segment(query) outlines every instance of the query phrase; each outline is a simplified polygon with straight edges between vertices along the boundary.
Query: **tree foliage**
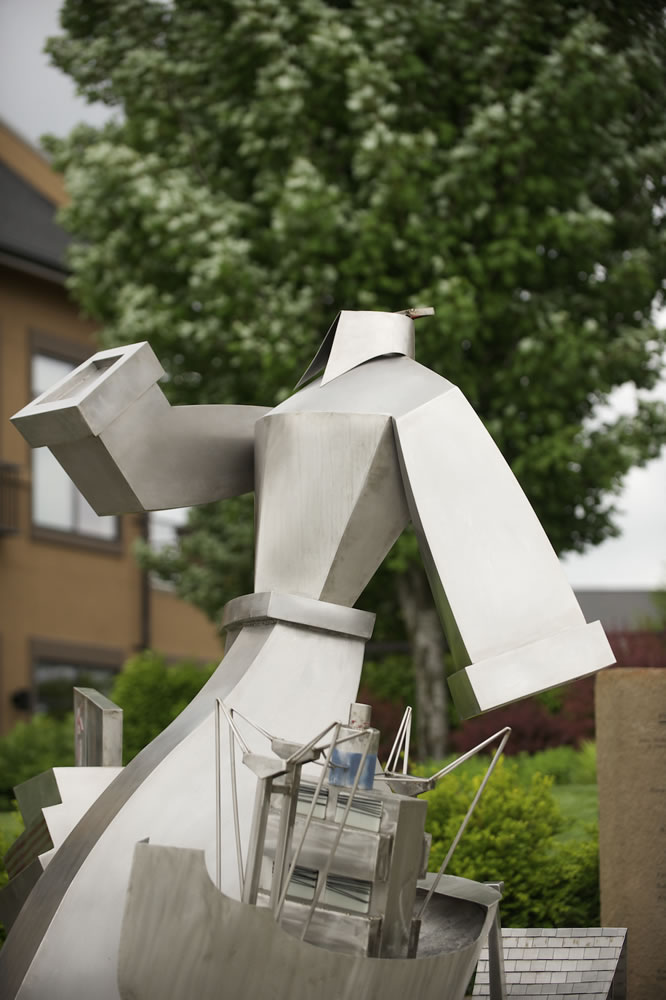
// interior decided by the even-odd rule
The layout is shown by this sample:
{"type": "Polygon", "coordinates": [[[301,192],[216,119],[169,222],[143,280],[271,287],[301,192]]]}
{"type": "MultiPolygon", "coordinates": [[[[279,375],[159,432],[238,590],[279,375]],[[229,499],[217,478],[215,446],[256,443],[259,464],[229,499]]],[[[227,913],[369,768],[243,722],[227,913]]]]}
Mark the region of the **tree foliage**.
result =
{"type": "MultiPolygon", "coordinates": [[[[666,436],[666,416],[657,403],[640,402],[634,416],[594,417],[615,386],[628,382],[648,390],[658,379],[665,337],[651,319],[664,291],[666,32],[661,5],[643,0],[594,0],[583,5],[560,0],[447,0],[338,0],[65,0],[61,17],[65,34],[47,45],[55,63],[74,78],[82,95],[118,108],[119,116],[99,131],[85,126],[49,144],[73,198],[62,219],[79,240],[72,254],[72,288],[109,343],[149,339],[169,371],[168,391],[174,402],[240,402],[272,405],[289,393],[339,308],[400,309],[419,302],[436,306],[436,316],[417,327],[417,359],[459,384],[507,457],[559,553],[597,543],[615,532],[613,499],[627,470],[656,456],[666,436]]],[[[161,564],[206,608],[210,593],[223,597],[216,571],[202,587],[207,516],[218,538],[234,536],[236,517],[213,512],[199,520],[200,542],[191,537],[173,564],[161,564]],[[193,581],[184,558],[187,545],[198,547],[193,581]]],[[[236,579],[238,548],[232,538],[218,546],[224,577],[236,579]]],[[[393,566],[414,567],[409,540],[396,551],[393,566]]]]}
{"type": "Polygon", "coordinates": [[[74,734],[73,717],[71,713],[63,718],[37,714],[28,722],[18,722],[11,731],[0,739],[0,811],[7,810],[13,798],[13,789],[17,785],[52,767],[74,766],[74,734]]]}
{"type": "Polygon", "coordinates": [[[103,324],[107,340],[150,339],[169,366],[173,399],[273,403],[290,390],[338,307],[400,309],[415,301],[433,302],[438,316],[418,327],[418,358],[458,383],[480,413],[533,501],[558,551],[599,541],[612,530],[608,497],[629,467],[654,455],[664,438],[664,414],[645,404],[634,418],[614,417],[595,426],[589,419],[614,386],[628,381],[649,388],[656,380],[663,337],[652,324],[652,304],[664,285],[665,28],[657,4],[510,0],[488,5],[479,0],[335,3],[318,0],[176,0],[67,0],[61,16],[66,35],[48,45],[55,62],[73,77],[84,95],[123,109],[123,118],[98,131],[83,127],[53,147],[73,198],[64,221],[81,240],[73,254],[73,286],[85,309],[103,324]]]}
{"type": "Polygon", "coordinates": [[[123,757],[125,764],[150,742],[178,716],[199,691],[210,677],[215,665],[204,667],[185,661],[170,666],[161,654],[148,650],[136,655],[127,662],[122,672],[116,676],[110,697],[123,711],[123,757]]]}

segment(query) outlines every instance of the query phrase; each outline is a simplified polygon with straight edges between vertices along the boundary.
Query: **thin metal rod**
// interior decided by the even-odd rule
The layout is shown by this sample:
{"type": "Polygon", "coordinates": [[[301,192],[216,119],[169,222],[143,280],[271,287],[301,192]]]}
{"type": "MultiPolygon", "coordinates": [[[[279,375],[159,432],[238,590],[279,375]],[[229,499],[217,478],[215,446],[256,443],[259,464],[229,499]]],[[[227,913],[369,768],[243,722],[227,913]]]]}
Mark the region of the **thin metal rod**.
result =
{"type": "Polygon", "coordinates": [[[500,736],[506,733],[508,735],[511,731],[510,727],[505,727],[462,755],[454,761],[437,772],[428,779],[436,783],[442,777],[451,772],[463,763],[478,753],[493,742],[500,736]]]}
{"type": "MultiPolygon", "coordinates": [[[[348,735],[338,739],[335,743],[338,747],[346,743],[357,739],[361,731],[355,731],[348,735]]],[[[293,757],[300,757],[305,752],[306,746],[310,747],[314,741],[301,747],[294,753],[293,757]]],[[[320,752],[328,749],[331,743],[324,743],[320,746],[314,748],[320,752]]],[[[332,723],[315,739],[318,739],[328,731],[335,727],[338,723],[332,723]]],[[[306,761],[309,764],[313,764],[322,763],[316,760],[306,761]]],[[[339,767],[344,765],[338,765],[332,764],[331,767],[339,767]]],[[[293,760],[290,757],[288,761],[293,760]]]]}
{"type": "Polygon", "coordinates": [[[273,735],[248,718],[236,709],[232,709],[233,714],[239,717],[256,731],[269,740],[274,739],[273,735]]]}
{"type": "Polygon", "coordinates": [[[395,757],[395,763],[397,763],[401,742],[402,733],[406,725],[407,718],[411,708],[408,706],[403,714],[393,745],[386,764],[386,771],[391,771],[394,755],[395,757]]]}
{"type": "Polygon", "coordinates": [[[327,880],[332,864],[334,856],[340,841],[363,771],[370,747],[372,731],[369,730],[358,735],[363,736],[367,734],[366,745],[362,755],[352,788],[349,794],[347,804],[338,829],[325,866],[319,873],[319,876],[311,904],[299,938],[303,940],[311,922],[314,911],[327,880]]]}
{"type": "MultiPolygon", "coordinates": [[[[511,729],[507,727],[495,736],[504,734],[481,783],[459,828],[457,833],[417,915],[417,919],[422,919],[425,910],[444,873],[484,790],[509,737],[511,729]]],[[[479,746],[487,746],[487,741],[479,746]]]]}
{"type": "Polygon", "coordinates": [[[412,721],[412,710],[410,706],[408,709],[409,713],[405,731],[404,755],[403,758],[403,774],[408,774],[408,764],[410,741],[412,721]]]}
{"type": "Polygon", "coordinates": [[[239,810],[238,805],[237,784],[235,750],[235,735],[230,726],[228,730],[230,761],[230,770],[232,798],[233,817],[237,859],[240,897],[242,900],[244,891],[244,872],[240,832],[239,810]]]}
{"type": "Polygon", "coordinates": [[[224,713],[228,723],[236,736],[240,745],[242,748],[244,753],[249,753],[249,747],[238,730],[233,720],[233,709],[229,710],[221,699],[217,699],[217,702],[224,713]]]}
{"type": "Polygon", "coordinates": [[[313,794],[313,798],[297,845],[281,893],[275,913],[276,918],[279,922],[281,913],[288,891],[289,885],[296,869],[298,861],[318,800],[327,772],[341,726],[341,724],[336,722],[332,739],[329,745],[327,755],[313,794]]]}
{"type": "Polygon", "coordinates": [[[214,719],[215,725],[215,779],[216,787],[215,791],[216,813],[216,886],[221,892],[221,786],[220,727],[220,700],[216,698],[214,719]]]}
{"type": "MultiPolygon", "coordinates": [[[[331,723],[307,743],[299,747],[286,761],[287,765],[300,763],[302,757],[307,755],[309,751],[313,749],[316,743],[325,736],[336,726],[339,730],[340,723],[331,723]]],[[[323,749],[323,747],[318,749],[323,749]]]]}

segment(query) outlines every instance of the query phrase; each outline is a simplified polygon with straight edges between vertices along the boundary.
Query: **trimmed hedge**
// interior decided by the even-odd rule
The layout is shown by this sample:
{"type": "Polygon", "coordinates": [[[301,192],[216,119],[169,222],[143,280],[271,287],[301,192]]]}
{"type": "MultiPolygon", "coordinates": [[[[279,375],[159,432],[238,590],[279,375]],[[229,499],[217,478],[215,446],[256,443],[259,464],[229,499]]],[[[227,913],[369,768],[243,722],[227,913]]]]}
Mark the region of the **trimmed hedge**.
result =
{"type": "MultiPolygon", "coordinates": [[[[526,782],[521,779],[518,765],[509,761],[500,761],[450,862],[448,873],[480,881],[505,881],[501,920],[507,926],[599,926],[598,845],[596,831],[590,830],[590,840],[561,843],[556,840],[566,822],[551,792],[553,779],[535,771],[526,782]]],[[[436,788],[425,796],[429,802],[427,828],[433,837],[429,869],[438,870],[482,779],[478,763],[475,768],[457,771],[445,777],[436,788]]]]}

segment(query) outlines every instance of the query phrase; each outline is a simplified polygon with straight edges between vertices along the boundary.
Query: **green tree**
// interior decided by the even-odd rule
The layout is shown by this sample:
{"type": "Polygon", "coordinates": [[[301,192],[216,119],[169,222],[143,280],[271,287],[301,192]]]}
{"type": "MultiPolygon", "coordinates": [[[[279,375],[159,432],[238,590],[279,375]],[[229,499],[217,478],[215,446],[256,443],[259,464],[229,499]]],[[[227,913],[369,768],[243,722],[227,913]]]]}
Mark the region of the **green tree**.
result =
{"type": "Polygon", "coordinates": [[[212,674],[215,664],[204,667],[185,661],[169,666],[162,654],[147,650],[130,659],[121,673],[116,676],[110,696],[113,701],[123,709],[123,755],[125,764],[150,742],[178,716],[204,685],[212,674]]]}
{"type": "MultiPolygon", "coordinates": [[[[595,829],[583,841],[561,842],[557,838],[567,823],[551,792],[552,779],[537,772],[521,781],[517,766],[508,762],[500,762],[449,864],[448,872],[478,881],[506,881],[502,902],[502,921],[507,926],[594,926],[599,923],[598,836],[595,829]]],[[[445,777],[434,791],[427,793],[428,807],[426,827],[433,837],[429,863],[430,870],[439,870],[470,803],[482,780],[482,773],[474,774],[475,768],[458,771],[445,777]]]]}
{"type": "MultiPolygon", "coordinates": [[[[437,0],[292,0],[65,0],[61,15],[65,35],[48,43],[53,62],[74,78],[82,95],[118,108],[118,117],[100,130],[82,127],[50,146],[73,199],[62,217],[76,237],[71,286],[85,311],[102,324],[106,343],[149,339],[169,370],[168,390],[174,402],[276,403],[291,390],[338,308],[400,309],[415,303],[433,304],[438,314],[417,328],[417,358],[461,386],[513,467],[558,551],[580,550],[615,533],[613,500],[628,469],[655,456],[666,436],[666,417],[657,404],[641,402],[634,416],[594,419],[595,411],[622,382],[649,389],[658,379],[664,338],[651,319],[664,290],[666,32],[661,5],[643,0],[612,2],[437,0]]],[[[391,556],[401,613],[413,644],[422,754],[440,755],[445,734],[443,644],[412,539],[406,538],[391,556]]],[[[226,579],[238,579],[237,521],[216,511],[197,516],[198,552],[205,552],[205,518],[209,516],[226,579]]],[[[195,561],[195,588],[180,557],[172,571],[204,607],[227,590],[195,561]]]]}

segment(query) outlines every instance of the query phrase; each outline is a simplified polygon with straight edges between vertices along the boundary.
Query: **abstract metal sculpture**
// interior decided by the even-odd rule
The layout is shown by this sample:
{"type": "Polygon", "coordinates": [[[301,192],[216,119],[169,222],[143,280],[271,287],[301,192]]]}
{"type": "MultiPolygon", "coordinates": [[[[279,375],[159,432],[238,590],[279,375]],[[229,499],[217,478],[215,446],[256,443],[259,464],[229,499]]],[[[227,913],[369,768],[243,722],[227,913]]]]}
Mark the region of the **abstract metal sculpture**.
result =
{"type": "MultiPolygon", "coordinates": [[[[116,969],[122,914],[134,847],[141,840],[205,851],[209,870],[213,870],[215,817],[209,793],[214,777],[213,731],[216,699],[270,731],[303,743],[334,718],[343,719],[356,695],[365,644],[375,617],[352,606],[411,517],[437,607],[457,666],[449,686],[463,718],[591,673],[614,660],[599,622],[588,625],[532,508],[478,417],[455,386],[413,360],[415,310],[408,314],[341,311],[301,382],[314,379],[274,409],[240,406],[171,407],[156,383],[163,372],[148,344],[102,351],[15,416],[13,421],[33,447],[47,445],[99,514],[152,510],[207,502],[254,490],[256,518],[255,593],[230,601],[222,615],[228,638],[223,663],[187,709],[116,778],[89,810],[39,878],[0,955],[0,995],[9,998],[117,998],[116,969]]],[[[240,838],[248,843],[256,782],[246,768],[237,790],[240,838]]],[[[230,897],[238,897],[234,851],[224,853],[221,886],[230,897]]]]}

